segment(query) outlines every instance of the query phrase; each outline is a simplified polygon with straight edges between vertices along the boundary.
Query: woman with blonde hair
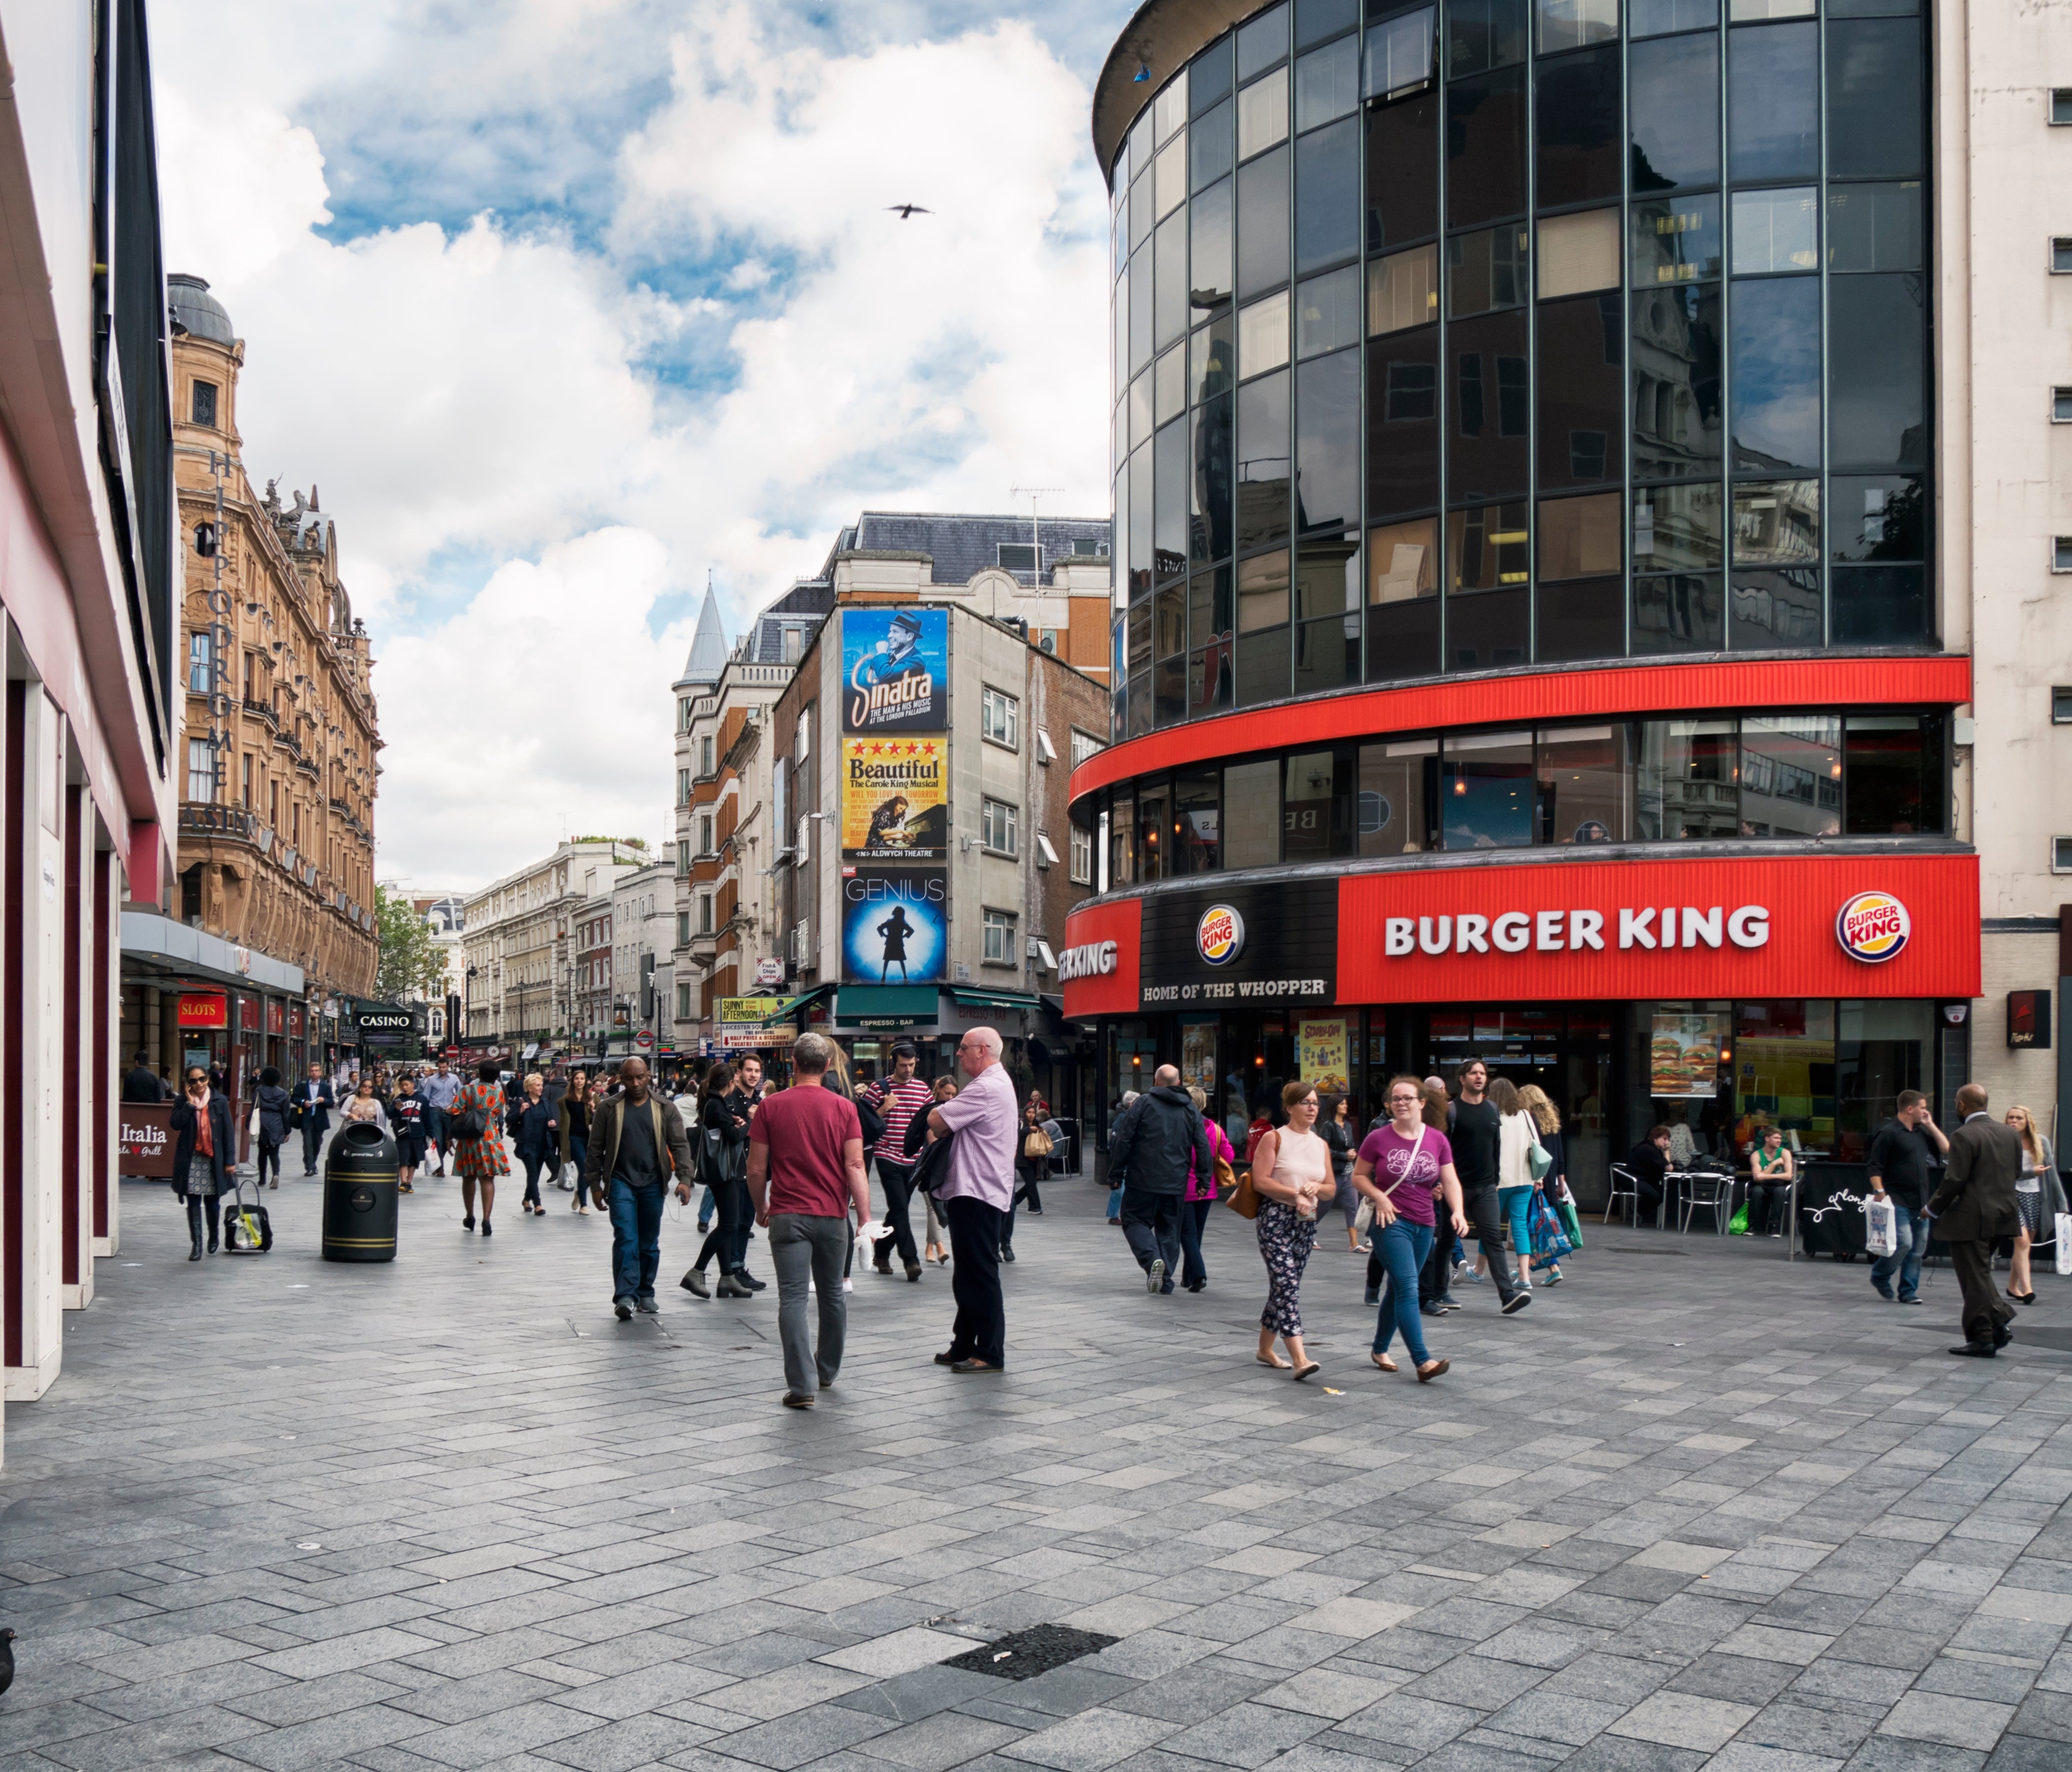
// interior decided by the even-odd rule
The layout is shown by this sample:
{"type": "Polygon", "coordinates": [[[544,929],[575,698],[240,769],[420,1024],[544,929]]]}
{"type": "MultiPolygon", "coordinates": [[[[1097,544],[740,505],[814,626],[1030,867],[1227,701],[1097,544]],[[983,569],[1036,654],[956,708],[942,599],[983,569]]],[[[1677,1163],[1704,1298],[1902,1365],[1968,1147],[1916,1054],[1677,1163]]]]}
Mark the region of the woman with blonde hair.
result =
{"type": "Polygon", "coordinates": [[[2066,1196],[2058,1175],[2051,1142],[2037,1127],[2033,1114],[2025,1105],[2016,1105],[2008,1109],[2004,1122],[2016,1132],[2021,1144],[2021,1170],[2016,1181],[2016,1202],[2022,1226],[2015,1240],[2010,1264],[2008,1296],[2026,1306],[2035,1299],[2031,1270],[2031,1249],[2041,1243],[2055,1248],[2057,1216],[2067,1211],[2066,1196]]]}
{"type": "MultiPolygon", "coordinates": [[[[1526,1084],[1519,1089],[1519,1097],[1536,1130],[1539,1142],[1552,1160],[1541,1183],[1549,1202],[1564,1219],[1573,1219],[1575,1204],[1566,1179],[1565,1149],[1560,1113],[1547,1094],[1536,1084],[1526,1084]]],[[[1563,1278],[1558,1262],[1551,1265],[1544,1282],[1550,1286],[1560,1283],[1563,1278]]]]}

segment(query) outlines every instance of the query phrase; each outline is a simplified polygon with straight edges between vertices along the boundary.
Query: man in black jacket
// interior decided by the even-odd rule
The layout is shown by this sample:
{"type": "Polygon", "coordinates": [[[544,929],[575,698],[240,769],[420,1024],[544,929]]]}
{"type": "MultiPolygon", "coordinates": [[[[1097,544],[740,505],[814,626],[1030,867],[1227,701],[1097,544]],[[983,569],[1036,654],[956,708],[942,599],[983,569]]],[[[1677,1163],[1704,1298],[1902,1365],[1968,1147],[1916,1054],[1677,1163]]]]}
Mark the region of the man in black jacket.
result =
{"type": "Polygon", "coordinates": [[[1146,1274],[1148,1291],[1157,1294],[1173,1291],[1180,1259],[1179,1222],[1190,1163],[1201,1175],[1213,1173],[1213,1150],[1200,1114],[1181,1085],[1178,1068],[1165,1064],[1155,1072],[1153,1086],[1120,1122],[1111,1137],[1109,1171],[1124,1175],[1120,1219],[1128,1245],[1146,1274]]]}
{"type": "Polygon", "coordinates": [[[2016,1196],[2022,1157],[2019,1134],[1988,1114],[1988,1093],[1980,1085],[1967,1082],[1958,1092],[1955,1101],[1963,1123],[1951,1135],[1943,1181],[1925,1208],[1937,1235],[1947,1243],[1962,1295],[1963,1344],[1947,1350],[1953,1355],[1991,1358],[2012,1338],[2008,1326],[2015,1315],[1992,1279],[1992,1249],[1994,1241],[2017,1234],[2021,1228],[2016,1196]]]}
{"type": "Polygon", "coordinates": [[[135,1055],[134,1067],[123,1078],[121,1098],[124,1102],[161,1104],[166,1098],[166,1091],[160,1079],[150,1069],[148,1052],[140,1050],[135,1055]]]}
{"type": "Polygon", "coordinates": [[[321,1064],[310,1064],[305,1080],[297,1085],[290,1098],[293,1118],[301,1126],[303,1136],[306,1177],[316,1174],[316,1164],[330,1122],[331,1110],[336,1104],[332,1083],[324,1077],[321,1064]]]}

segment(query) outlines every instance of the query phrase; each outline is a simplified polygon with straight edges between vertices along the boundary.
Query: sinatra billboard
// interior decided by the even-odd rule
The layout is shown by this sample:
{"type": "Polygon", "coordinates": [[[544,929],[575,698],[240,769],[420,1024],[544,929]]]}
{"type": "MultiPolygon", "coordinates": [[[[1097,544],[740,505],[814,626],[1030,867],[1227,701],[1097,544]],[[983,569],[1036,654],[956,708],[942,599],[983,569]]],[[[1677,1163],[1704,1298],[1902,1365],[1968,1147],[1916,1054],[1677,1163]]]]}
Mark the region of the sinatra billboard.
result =
{"type": "Polygon", "coordinates": [[[947,609],[850,609],[843,611],[843,731],[852,733],[944,732],[948,726],[949,616],[947,609]]]}

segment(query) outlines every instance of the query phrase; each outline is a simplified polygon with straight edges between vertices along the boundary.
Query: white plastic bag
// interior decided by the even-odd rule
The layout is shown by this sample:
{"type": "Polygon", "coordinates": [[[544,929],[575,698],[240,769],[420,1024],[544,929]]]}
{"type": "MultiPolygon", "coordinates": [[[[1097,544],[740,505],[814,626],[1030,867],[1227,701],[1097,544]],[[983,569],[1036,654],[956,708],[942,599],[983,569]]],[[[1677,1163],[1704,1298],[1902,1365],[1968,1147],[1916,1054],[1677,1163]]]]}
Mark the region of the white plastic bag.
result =
{"type": "Polygon", "coordinates": [[[1897,1249],[1896,1216],[1892,1202],[1882,1196],[1875,1196],[1864,1202],[1863,1209],[1866,1218],[1866,1252],[1877,1257],[1891,1256],[1897,1249]]]}
{"type": "Polygon", "coordinates": [[[2072,1274],[2072,1213],[2058,1213],[2054,1220],[2055,1249],[2055,1270],[2059,1275],[2072,1274]]]}

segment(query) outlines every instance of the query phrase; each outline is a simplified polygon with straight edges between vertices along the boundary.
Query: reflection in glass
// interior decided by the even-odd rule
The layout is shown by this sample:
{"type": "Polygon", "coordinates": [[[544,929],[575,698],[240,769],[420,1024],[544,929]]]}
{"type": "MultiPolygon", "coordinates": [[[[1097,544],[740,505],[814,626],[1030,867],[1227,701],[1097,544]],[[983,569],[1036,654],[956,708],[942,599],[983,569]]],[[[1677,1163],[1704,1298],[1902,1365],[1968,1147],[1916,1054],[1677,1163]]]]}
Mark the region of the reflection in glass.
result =
{"type": "Polygon", "coordinates": [[[1811,187],[1733,192],[1732,198],[1732,268],[1736,276],[1817,270],[1819,263],[1817,238],[1818,215],[1817,193],[1811,187]]]}
{"type": "MultiPolygon", "coordinates": [[[[1154,663],[1151,675],[1152,718],[1154,727],[1164,727],[1178,724],[1186,718],[1186,662],[1184,657],[1176,657],[1154,663]]],[[[1166,863],[1170,870],[1170,855],[1166,863]]]]}
{"type": "Polygon", "coordinates": [[[1296,211],[1295,269],[1300,274],[1357,255],[1360,240],[1359,139],[1358,119],[1349,118],[1302,137],[1296,142],[1296,211]]]}
{"type": "Polygon", "coordinates": [[[1289,296],[1286,291],[1240,310],[1237,318],[1239,375],[1242,380],[1286,365],[1289,356],[1289,296]]]}
{"type": "Polygon", "coordinates": [[[1538,292],[1542,300],[1618,287],[1619,278],[1620,215],[1614,207],[1542,219],[1538,225],[1538,292]]]}
{"type": "Polygon", "coordinates": [[[1153,375],[1148,371],[1133,380],[1128,390],[1129,431],[1128,441],[1132,449],[1149,440],[1155,426],[1153,375]]]}
{"type": "Polygon", "coordinates": [[[1231,550],[1234,490],[1233,454],[1234,396],[1227,392],[1207,400],[1198,410],[1195,429],[1194,469],[1190,493],[1190,552],[1197,563],[1227,559],[1231,550]]]}
{"type": "Polygon", "coordinates": [[[1356,26],[1360,19],[1360,0],[1297,0],[1294,34],[1295,47],[1299,51],[1356,26]]]}
{"type": "Polygon", "coordinates": [[[1811,18],[1816,12],[1816,0],[1731,0],[1729,15],[1731,23],[1738,23],[1800,18],[1811,18]]]}
{"type": "Polygon", "coordinates": [[[1617,574],[1621,571],[1621,495],[1615,492],[1585,497],[1542,501],[1539,506],[1539,577],[1544,581],[1617,574]]]}
{"type": "Polygon", "coordinates": [[[1619,196],[1621,183],[1620,51],[1616,43],[1543,62],[1538,69],[1536,122],[1538,137],[1536,203],[1544,208],[1619,196]]]}
{"type": "Polygon", "coordinates": [[[1282,69],[1240,90],[1237,97],[1237,137],[1239,159],[1243,162],[1286,139],[1289,132],[1288,77],[1286,70],[1282,69]]]}
{"type": "Polygon", "coordinates": [[[1391,18],[1370,28],[1366,35],[1367,63],[1363,91],[1369,99],[1400,95],[1432,80],[1436,42],[1436,8],[1426,8],[1391,18]]]}
{"type": "Polygon", "coordinates": [[[1439,600],[1437,595],[1436,521],[1430,520],[1369,531],[1367,557],[1369,570],[1366,677],[1370,682],[1392,681],[1432,674],[1439,668],[1439,600]]]}
{"type": "Polygon", "coordinates": [[[1540,662],[1555,662],[1622,657],[1626,653],[1623,580],[1614,576],[1538,584],[1535,588],[1535,655],[1540,662]]]}
{"type": "Polygon", "coordinates": [[[1184,130],[1158,152],[1153,170],[1155,216],[1162,219],[1186,199],[1188,186],[1186,133],[1184,130]]]}
{"type": "Polygon", "coordinates": [[[1433,91],[1368,111],[1367,158],[1367,246],[1371,252],[1379,252],[1431,236],[1437,232],[1438,133],[1439,96],[1433,91]]]}
{"type": "Polygon", "coordinates": [[[1133,375],[1149,362],[1153,349],[1153,252],[1147,248],[1134,254],[1128,280],[1128,370],[1133,375]]]}
{"type": "Polygon", "coordinates": [[[1174,780],[1174,843],[1168,859],[1175,874],[1190,875],[1214,872],[1220,866],[1219,822],[1221,771],[1213,766],[1178,771],[1174,780]]]}
{"type": "Polygon", "coordinates": [[[1428,739],[1367,744],[1358,751],[1357,850],[1361,856],[1383,856],[1422,852],[1434,847],[1430,813],[1437,795],[1437,741],[1428,739]]]}
{"type": "Polygon", "coordinates": [[[1289,478],[1289,375],[1284,370],[1244,384],[1238,393],[1237,548],[1240,552],[1275,539],[1288,532],[1289,478]]]}
{"type": "Polygon", "coordinates": [[[1443,844],[1447,850],[1501,848],[1529,846],[1534,839],[1536,790],[1533,741],[1531,732],[1453,735],[1443,740],[1440,779],[1443,844]]]}
{"type": "Polygon", "coordinates": [[[1153,601],[1153,655],[1155,659],[1167,658],[1185,650],[1186,646],[1186,587],[1176,585],[1155,592],[1153,601]]]}
{"type": "Polygon", "coordinates": [[[1846,722],[1846,830],[1847,835],[1942,834],[1945,827],[1941,761],[1942,724],[1938,717],[1909,715],[1849,716],[1846,722]]]}
{"type": "Polygon", "coordinates": [[[1819,482],[1816,478],[1787,482],[1738,483],[1733,490],[1733,560],[1736,566],[1790,566],[1817,562],[1819,557],[1819,482]]]}
{"type": "Polygon", "coordinates": [[[1359,531],[1349,531],[1341,535],[1314,536],[1304,542],[1298,551],[1294,614],[1297,621],[1311,621],[1330,616],[1350,617],[1350,634],[1357,639],[1362,597],[1359,531]]]}
{"type": "Polygon", "coordinates": [[[1794,715],[1745,718],[1741,723],[1741,835],[1746,837],[1826,837],[1840,834],[1841,802],[1841,720],[1834,716],[1794,715]]]}
{"type": "Polygon", "coordinates": [[[1251,20],[1239,30],[1236,39],[1237,79],[1241,82],[1284,57],[1289,53],[1290,21],[1289,5],[1283,3],[1251,20]]]}
{"type": "Polygon", "coordinates": [[[1718,21],[1718,0],[1629,0],[1628,35],[1635,39],[1665,34],[1715,27],[1718,21]]]}
{"type": "Polygon", "coordinates": [[[1541,303],[1538,314],[1538,457],[1540,486],[1548,490],[1597,484],[1622,477],[1624,453],[1620,431],[1624,400],[1623,317],[1621,297],[1614,293],[1541,303]]]}
{"type": "Polygon", "coordinates": [[[1239,634],[1246,634],[1287,622],[1289,614],[1289,576],[1288,553],[1283,549],[1240,562],[1237,569],[1237,616],[1239,634]]]}
{"type": "Polygon", "coordinates": [[[1296,521],[1298,530],[1356,524],[1359,519],[1359,356],[1355,349],[1305,362],[1297,371],[1296,440],[1297,446],[1296,521]]]}
{"type": "Polygon", "coordinates": [[[1298,286],[1296,298],[1296,351],[1298,359],[1306,359],[1357,343],[1360,335],[1360,289],[1359,266],[1349,265],[1321,277],[1310,279],[1298,286]]]}
{"type": "Polygon", "coordinates": [[[1234,317],[1227,312],[1211,324],[1199,328],[1192,334],[1190,354],[1189,390],[1190,403],[1198,404],[1228,391],[1236,383],[1234,317]]]}
{"type": "Polygon", "coordinates": [[[1635,654],[1663,654],[1717,651],[1723,645],[1723,609],[1720,579],[1716,573],[1636,576],[1634,581],[1632,649],[1635,654]]]}
{"type": "Polygon", "coordinates": [[[1918,561],[1926,559],[1925,482],[1918,475],[1886,475],[1870,477],[1835,477],[1829,482],[1829,557],[1838,561],[1918,561]]]}
{"type": "Polygon", "coordinates": [[[1420,326],[1437,318],[1437,244],[1428,244],[1367,261],[1369,334],[1380,335],[1420,326]]]}
{"type": "Polygon", "coordinates": [[[1817,177],[1819,171],[1818,27],[1807,23],[1730,30],[1729,35],[1729,143],[1731,175],[1735,182],[1817,177]]]}
{"type": "Polygon", "coordinates": [[[1234,569],[1226,564],[1211,571],[1191,574],[1188,583],[1189,615],[1191,642],[1197,649],[1211,642],[1228,639],[1235,630],[1234,569]]]}
{"type": "Polygon", "coordinates": [[[1539,0],[1540,52],[1544,55],[1587,44],[1614,40],[1618,36],[1619,16],[1618,0],[1539,0]]]}
{"type": "Polygon", "coordinates": [[[1153,563],[1153,447],[1148,445],[1134,451],[1130,461],[1129,560],[1133,595],[1149,588],[1153,563]]]}
{"type": "Polygon", "coordinates": [[[1524,314],[1515,311],[1458,322],[1449,330],[1448,351],[1452,369],[1449,497],[1501,498],[1522,493],[1527,488],[1527,441],[1530,396],[1524,314]]]}
{"type": "Polygon", "coordinates": [[[1836,468],[1874,468],[1924,466],[1926,459],[1926,324],[1922,278],[1910,274],[1837,277],[1829,289],[1829,460],[1836,468]]]}
{"type": "Polygon", "coordinates": [[[1290,155],[1284,146],[1242,167],[1237,175],[1239,224],[1237,293],[1241,300],[1288,281],[1289,258],[1289,217],[1290,155]]]}
{"type": "Polygon", "coordinates": [[[1526,504],[1518,502],[1453,512],[1448,517],[1447,560],[1454,591],[1472,591],[1526,584],[1529,576],[1530,538],[1526,504]]]}
{"type": "Polygon", "coordinates": [[[1437,562],[1435,519],[1427,519],[1372,529],[1368,536],[1369,603],[1382,605],[1437,596],[1437,562]]]}
{"type": "Polygon", "coordinates": [[[1819,572],[1817,567],[1771,571],[1745,571],[1737,568],[1730,572],[1729,595],[1729,645],[1734,650],[1814,648],[1824,642],[1819,572]]]}
{"type": "Polygon", "coordinates": [[[1634,572],[1683,572],[1717,568],[1722,559],[1720,494],[1716,481],[1680,486],[1636,488],[1634,494],[1633,554],[1634,572]]]}
{"type": "Polygon", "coordinates": [[[1240,707],[1285,699],[1290,693],[1290,631],[1285,626],[1244,638],[1239,643],[1235,687],[1236,702],[1240,707]]]}
{"type": "Polygon", "coordinates": [[[1374,519],[1428,510],[1438,502],[1438,328],[1434,326],[1394,334],[1371,346],[1367,352],[1367,421],[1368,515],[1374,519]]]}
{"type": "Polygon", "coordinates": [[[1112,886],[1134,884],[1137,878],[1135,859],[1137,832],[1134,798],[1117,796],[1111,806],[1109,820],[1110,843],[1109,878],[1112,886]]]}
{"type": "Polygon", "coordinates": [[[1134,602],[1128,611],[1127,626],[1127,668],[1133,675],[1147,668],[1151,658],[1151,599],[1147,597],[1134,602]]]}
{"type": "Polygon", "coordinates": [[[1709,280],[1720,275],[1721,260],[1719,198],[1715,193],[1666,202],[1635,203],[1632,208],[1633,282],[1635,288],[1709,280]]]}
{"type": "Polygon", "coordinates": [[[1916,181],[1899,183],[1832,186],[1827,194],[1827,264],[1832,271],[1848,273],[1914,271],[1922,268],[1922,185],[1916,181]]]}
{"type": "Polygon", "coordinates": [[[1118,402],[1114,411],[1112,441],[1112,464],[1118,466],[1126,459],[1129,447],[1128,424],[1130,403],[1126,392],[1124,399],[1118,402]]]}
{"type": "Polygon", "coordinates": [[[1633,305],[1633,443],[1634,474],[1651,478],[1716,474],[1720,468],[1721,385],[1720,301],[1718,285],[1656,289],[1634,296],[1633,305]]]}
{"type": "Polygon", "coordinates": [[[1917,177],[1923,169],[1922,31],[1914,19],[1866,19],[1830,23],[1827,41],[1827,172],[1830,177],[1917,177]]]}
{"type": "Polygon", "coordinates": [[[1529,234],[1523,227],[1511,225],[1448,239],[1446,243],[1449,319],[1521,306],[1527,297],[1530,269],[1529,234]]]}
{"type": "Polygon", "coordinates": [[[1230,94],[1232,88],[1234,39],[1227,35],[1197,55],[1189,65],[1187,77],[1190,108],[1197,117],[1230,94]]]}
{"type": "Polygon", "coordinates": [[[1357,36],[1347,36],[1299,59],[1294,67],[1295,129],[1301,133],[1354,113],[1359,103],[1359,43],[1357,36]]]}
{"type": "Polygon", "coordinates": [[[1190,320],[1190,307],[1187,269],[1187,217],[1184,212],[1170,216],[1157,229],[1153,250],[1155,283],[1153,327],[1154,349],[1161,350],[1184,334],[1190,320]]]}
{"type": "Polygon", "coordinates": [[[1233,227],[1234,183],[1227,179],[1196,196],[1189,207],[1190,238],[1190,270],[1191,320],[1199,322],[1232,297],[1233,289],[1234,231],[1233,227]]]}
{"type": "Polygon", "coordinates": [[[1522,213],[1525,208],[1526,166],[1524,71],[1514,68],[1451,83],[1448,91],[1447,180],[1448,225],[1466,228],[1522,213]]]}
{"type": "Polygon", "coordinates": [[[1190,176],[1191,188],[1198,191],[1228,174],[1235,166],[1235,101],[1227,99],[1193,124],[1189,133],[1190,176]]]}
{"type": "Polygon", "coordinates": [[[1628,726],[1622,723],[1599,727],[1573,727],[1540,732],[1536,752],[1540,842],[1556,845],[1625,842],[1632,837],[1634,781],[1628,726]]]}
{"type": "Polygon", "coordinates": [[[1776,278],[1737,284],[1730,314],[1733,466],[1756,470],[1818,466],[1820,459],[1819,286],[1817,278],[1776,278]]]}
{"type": "Polygon", "coordinates": [[[1917,564],[1836,568],[1831,576],[1831,643],[1836,645],[1933,645],[1934,638],[1924,568],[1917,564]]]}
{"type": "Polygon", "coordinates": [[[1136,178],[1130,189],[1128,202],[1130,248],[1133,253],[1148,239],[1153,223],[1152,185],[1147,162],[1145,168],[1136,178]]]}
{"type": "Polygon", "coordinates": [[[1636,197],[1682,188],[1717,185],[1720,166],[1717,37],[1708,35],[1634,44],[1628,51],[1629,133],[1633,192],[1636,197]]]}
{"type": "Polygon", "coordinates": [[[1360,681],[1361,636],[1359,616],[1355,613],[1298,625],[1293,631],[1293,693],[1301,695],[1334,690],[1360,681]]]}
{"type": "Polygon", "coordinates": [[[1187,72],[1184,68],[1160,91],[1153,105],[1154,143],[1162,145],[1183,128],[1189,113],[1187,72]]]}
{"type": "Polygon", "coordinates": [[[1156,423],[1161,425],[1184,412],[1186,404],[1186,347],[1183,343],[1165,352],[1155,363],[1152,375],[1156,423]]]}
{"type": "Polygon", "coordinates": [[[1154,501],[1153,579],[1161,582],[1184,572],[1187,563],[1190,474],[1186,427],[1183,419],[1164,426],[1154,438],[1154,501]]]}
{"type": "Polygon", "coordinates": [[[1224,868],[1232,869],[1275,863],[1281,860],[1280,759],[1275,758],[1227,767],[1224,771],[1223,839],[1224,868]]]}
{"type": "Polygon", "coordinates": [[[1448,78],[1455,79],[1523,61],[1526,56],[1527,27],[1526,0],[1450,0],[1446,17],[1448,78]]]}
{"type": "Polygon", "coordinates": [[[1634,793],[1634,833],[1638,840],[1700,840],[1733,837],[1738,829],[1736,777],[1737,761],[1735,724],[1732,720],[1642,721],[1634,793]]]}

